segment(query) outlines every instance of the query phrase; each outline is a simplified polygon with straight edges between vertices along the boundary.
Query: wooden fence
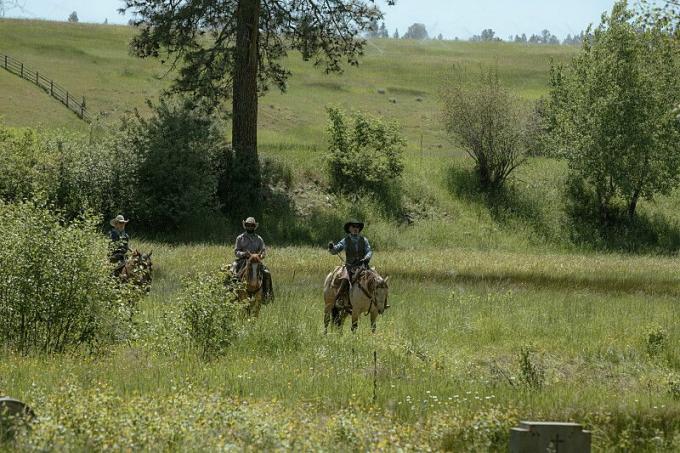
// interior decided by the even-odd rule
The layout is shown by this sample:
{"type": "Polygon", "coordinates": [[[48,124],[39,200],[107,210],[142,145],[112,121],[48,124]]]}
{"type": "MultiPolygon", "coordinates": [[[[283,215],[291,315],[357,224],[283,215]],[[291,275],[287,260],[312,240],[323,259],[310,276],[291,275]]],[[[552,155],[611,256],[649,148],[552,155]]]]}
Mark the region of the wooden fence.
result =
{"type": "Polygon", "coordinates": [[[0,66],[6,70],[24,79],[33,83],[44,90],[53,97],[58,100],[77,115],[81,119],[89,123],[92,123],[92,117],[87,110],[86,105],[85,97],[77,97],[61,86],[39,73],[39,72],[28,67],[21,62],[7,55],[0,55],[0,66]]]}

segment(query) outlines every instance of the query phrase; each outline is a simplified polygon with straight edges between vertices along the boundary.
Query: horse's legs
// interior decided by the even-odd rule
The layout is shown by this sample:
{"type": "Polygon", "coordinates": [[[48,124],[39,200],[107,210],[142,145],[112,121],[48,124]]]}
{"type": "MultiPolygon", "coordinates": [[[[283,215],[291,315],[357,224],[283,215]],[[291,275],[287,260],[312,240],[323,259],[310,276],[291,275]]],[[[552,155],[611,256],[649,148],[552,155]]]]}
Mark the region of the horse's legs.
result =
{"type": "Polygon", "coordinates": [[[252,304],[255,318],[259,317],[259,314],[261,306],[261,302],[262,296],[261,291],[257,291],[259,292],[252,296],[252,304]]]}
{"type": "Polygon", "coordinates": [[[370,317],[371,327],[372,333],[375,333],[376,329],[376,322],[378,314],[376,309],[373,309],[371,312],[370,317]]]}
{"type": "Polygon", "coordinates": [[[330,310],[328,305],[326,305],[324,311],[324,335],[326,335],[328,331],[328,325],[330,324],[331,320],[331,316],[332,308],[330,308],[330,310]]]}
{"type": "Polygon", "coordinates": [[[356,332],[356,331],[358,327],[359,311],[356,309],[354,309],[352,313],[352,324],[351,328],[352,332],[356,332]]]}

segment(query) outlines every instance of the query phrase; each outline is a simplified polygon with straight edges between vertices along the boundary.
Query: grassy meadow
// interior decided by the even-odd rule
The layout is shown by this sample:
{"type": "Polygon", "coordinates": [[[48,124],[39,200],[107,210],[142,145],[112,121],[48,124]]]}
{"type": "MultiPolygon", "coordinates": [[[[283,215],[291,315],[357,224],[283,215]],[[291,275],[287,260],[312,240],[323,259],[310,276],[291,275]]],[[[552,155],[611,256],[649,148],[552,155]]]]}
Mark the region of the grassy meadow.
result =
{"type": "MultiPolygon", "coordinates": [[[[231,261],[233,237],[220,230],[185,242],[134,238],[132,246],[153,251],[155,271],[152,292],[141,302],[135,338],[100,355],[19,356],[0,348],[0,392],[31,403],[39,417],[31,432],[0,449],[77,450],[214,450],[223,449],[507,451],[509,429],[523,419],[578,421],[593,431],[593,451],[680,451],[680,283],[677,259],[680,237],[677,193],[641,204],[639,229],[611,238],[577,226],[565,212],[561,186],[565,177],[564,162],[532,157],[512,179],[509,191],[493,203],[470,187],[470,162],[447,139],[439,122],[438,90],[452,65],[497,64],[502,79],[521,99],[533,100],[545,93],[550,58],[566,62],[578,49],[567,47],[379,40],[371,42],[361,65],[340,76],[327,76],[291,55],[288,63],[293,74],[287,94],[271,91],[260,102],[261,154],[288,165],[293,173],[294,215],[285,221],[272,214],[263,219],[260,232],[271,248],[267,262],[273,273],[277,299],[254,321],[244,322],[236,342],[222,358],[206,362],[190,349],[173,347],[172,331],[182,280],[203,271],[214,270],[231,261]],[[404,207],[416,220],[411,226],[383,213],[379,203],[341,201],[337,212],[325,203],[323,166],[325,107],[329,103],[398,120],[407,139],[404,207]],[[378,333],[371,335],[367,317],[360,320],[359,332],[323,335],[321,288],[325,274],[340,262],[322,249],[323,244],[340,238],[344,214],[350,211],[367,219],[366,234],[377,251],[372,264],[391,280],[390,310],[378,320],[378,333]]],[[[133,33],[129,27],[0,20],[0,49],[86,97],[92,112],[103,112],[102,123],[112,127],[125,110],[144,107],[144,98],[156,96],[168,83],[155,78],[165,70],[156,62],[131,58],[126,45],[133,33]]],[[[87,126],[33,85],[0,70],[0,119],[14,127],[66,128],[87,133],[87,126]]]]}

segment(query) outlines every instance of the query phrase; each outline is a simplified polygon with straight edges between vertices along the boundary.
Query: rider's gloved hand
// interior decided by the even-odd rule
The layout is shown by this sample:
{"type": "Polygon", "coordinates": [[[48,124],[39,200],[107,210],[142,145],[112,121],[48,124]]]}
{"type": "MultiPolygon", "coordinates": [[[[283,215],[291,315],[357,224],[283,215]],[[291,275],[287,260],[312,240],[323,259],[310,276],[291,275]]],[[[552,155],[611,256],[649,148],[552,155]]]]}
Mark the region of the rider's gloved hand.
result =
{"type": "Polygon", "coordinates": [[[331,251],[334,249],[334,245],[333,242],[329,242],[327,248],[328,246],[328,250],[331,251]]]}

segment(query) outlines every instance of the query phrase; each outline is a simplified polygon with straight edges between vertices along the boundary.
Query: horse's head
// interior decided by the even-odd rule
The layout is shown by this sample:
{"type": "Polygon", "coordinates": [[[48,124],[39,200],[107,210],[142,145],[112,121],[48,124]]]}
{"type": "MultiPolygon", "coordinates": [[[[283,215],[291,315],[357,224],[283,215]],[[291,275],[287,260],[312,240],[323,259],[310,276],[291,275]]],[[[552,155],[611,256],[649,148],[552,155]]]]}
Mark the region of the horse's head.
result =
{"type": "Polygon", "coordinates": [[[261,255],[257,254],[252,254],[248,257],[244,274],[243,276],[247,286],[249,292],[257,291],[261,288],[262,282],[262,278],[260,266],[261,266],[262,259],[261,255]]]}
{"type": "Polygon", "coordinates": [[[248,263],[251,264],[256,263],[254,264],[259,264],[261,261],[261,256],[258,254],[251,254],[248,259],[248,263]]]}
{"type": "Polygon", "coordinates": [[[387,304],[388,298],[389,288],[388,283],[389,277],[381,278],[383,277],[377,277],[374,294],[374,301],[379,312],[381,315],[384,311],[387,304]]]}

